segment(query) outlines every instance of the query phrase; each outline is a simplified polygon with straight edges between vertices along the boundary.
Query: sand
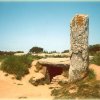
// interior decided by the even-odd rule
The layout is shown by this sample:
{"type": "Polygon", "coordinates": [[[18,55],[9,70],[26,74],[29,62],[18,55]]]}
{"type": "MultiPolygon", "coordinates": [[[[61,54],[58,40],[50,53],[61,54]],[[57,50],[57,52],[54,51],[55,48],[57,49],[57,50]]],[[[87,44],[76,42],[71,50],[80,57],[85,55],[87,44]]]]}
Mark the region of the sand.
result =
{"type": "Polygon", "coordinates": [[[17,79],[11,79],[15,77],[12,75],[5,76],[6,73],[5,73],[1,71],[0,72],[0,99],[8,99],[6,100],[11,99],[33,99],[31,100],[41,99],[52,100],[53,97],[49,94],[51,94],[51,90],[50,90],[48,85],[32,86],[34,85],[32,85],[28,82],[30,78],[31,78],[34,73],[33,74],[34,70],[33,72],[34,68],[34,66],[36,62],[37,61],[34,61],[31,68],[30,69],[30,74],[26,75],[24,78],[23,77],[21,81],[15,80],[17,79]]]}
{"type": "Polygon", "coordinates": [[[94,64],[90,64],[89,68],[94,70],[94,72],[96,75],[96,80],[100,80],[100,66],[94,64]]]}
{"type": "MultiPolygon", "coordinates": [[[[6,73],[5,73],[1,71],[0,72],[0,100],[1,100],[5,99],[3,100],[19,99],[23,100],[23,99],[25,100],[26,99],[30,100],[28,99],[33,100],[51,100],[54,98],[49,94],[51,94],[51,90],[49,89],[49,85],[46,85],[34,86],[28,82],[31,77],[32,77],[34,73],[33,69],[34,71],[34,65],[35,65],[37,61],[34,61],[32,64],[32,66],[29,71],[30,71],[30,74],[29,74],[24,77],[23,77],[21,81],[14,79],[14,76],[12,75],[5,76],[6,73]]],[[[90,64],[89,68],[93,69],[96,74],[96,79],[99,80],[100,80],[100,66],[98,66],[94,64],[90,64]]]]}

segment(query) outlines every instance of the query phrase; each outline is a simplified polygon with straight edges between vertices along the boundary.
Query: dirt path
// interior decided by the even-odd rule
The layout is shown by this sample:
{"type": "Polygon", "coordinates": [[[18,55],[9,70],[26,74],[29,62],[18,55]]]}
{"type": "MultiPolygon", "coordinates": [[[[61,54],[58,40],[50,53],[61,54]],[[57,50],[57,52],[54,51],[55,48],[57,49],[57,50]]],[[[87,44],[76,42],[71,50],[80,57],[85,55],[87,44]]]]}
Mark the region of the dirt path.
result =
{"type": "Polygon", "coordinates": [[[1,71],[0,72],[0,99],[5,99],[3,98],[12,99],[10,98],[15,99],[19,99],[17,98],[22,99],[28,99],[32,98],[32,100],[41,99],[51,100],[54,98],[50,95],[51,91],[52,90],[50,90],[48,85],[41,85],[36,87],[32,85],[28,82],[30,78],[31,78],[34,73],[33,74],[34,70],[33,72],[34,68],[34,66],[36,62],[35,60],[32,64],[32,66],[29,71],[30,71],[30,74],[27,75],[20,81],[13,79],[12,80],[13,76],[12,75],[6,76],[4,75],[7,74],[1,71]]]}

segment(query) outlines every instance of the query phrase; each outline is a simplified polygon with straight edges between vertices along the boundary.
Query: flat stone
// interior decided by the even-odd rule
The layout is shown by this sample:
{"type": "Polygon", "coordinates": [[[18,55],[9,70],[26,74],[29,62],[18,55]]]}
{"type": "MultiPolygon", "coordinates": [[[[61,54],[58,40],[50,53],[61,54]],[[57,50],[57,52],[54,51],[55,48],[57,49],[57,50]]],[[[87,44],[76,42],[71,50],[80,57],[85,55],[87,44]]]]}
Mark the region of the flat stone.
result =
{"type": "Polygon", "coordinates": [[[40,65],[47,66],[60,67],[68,67],[69,68],[70,63],[70,59],[68,58],[48,58],[44,59],[45,58],[38,60],[38,62],[40,65]]]}

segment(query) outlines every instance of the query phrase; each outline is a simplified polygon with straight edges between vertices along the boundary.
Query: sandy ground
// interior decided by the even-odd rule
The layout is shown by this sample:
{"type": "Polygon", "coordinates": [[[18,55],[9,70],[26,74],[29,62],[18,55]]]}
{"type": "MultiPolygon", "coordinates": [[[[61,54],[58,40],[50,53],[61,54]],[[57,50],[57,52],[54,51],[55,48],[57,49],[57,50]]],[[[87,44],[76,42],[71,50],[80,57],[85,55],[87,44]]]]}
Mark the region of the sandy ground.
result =
{"type": "Polygon", "coordinates": [[[37,86],[37,87],[32,85],[28,82],[30,78],[31,78],[34,73],[33,74],[34,70],[33,72],[34,68],[34,66],[36,62],[37,61],[33,62],[32,67],[30,69],[30,74],[26,75],[21,81],[15,80],[17,79],[12,79],[13,77],[12,75],[6,76],[4,75],[7,74],[1,71],[0,72],[0,99],[8,99],[6,100],[11,99],[31,99],[32,97],[32,100],[41,99],[52,100],[53,97],[50,95],[51,91],[52,90],[50,90],[48,85],[43,85],[37,86]]]}
{"type": "Polygon", "coordinates": [[[100,66],[94,64],[90,64],[89,68],[94,70],[94,72],[96,75],[96,80],[100,80],[100,66]]]}
{"type": "MultiPolygon", "coordinates": [[[[12,75],[5,76],[6,73],[5,73],[1,71],[0,72],[0,100],[4,99],[8,100],[9,98],[9,100],[14,99],[14,100],[17,99],[22,99],[20,100],[24,99],[37,100],[51,100],[54,98],[49,94],[51,94],[51,90],[49,89],[49,85],[43,85],[37,86],[37,87],[32,85],[28,82],[31,77],[32,77],[34,73],[33,69],[34,71],[34,65],[35,65],[37,61],[35,61],[32,63],[32,67],[30,69],[30,74],[26,75],[24,78],[23,77],[21,81],[19,81],[15,79],[14,80],[12,75]]],[[[96,74],[96,79],[99,80],[100,80],[100,66],[94,65],[95,64],[90,64],[89,68],[93,69],[96,74]]]]}

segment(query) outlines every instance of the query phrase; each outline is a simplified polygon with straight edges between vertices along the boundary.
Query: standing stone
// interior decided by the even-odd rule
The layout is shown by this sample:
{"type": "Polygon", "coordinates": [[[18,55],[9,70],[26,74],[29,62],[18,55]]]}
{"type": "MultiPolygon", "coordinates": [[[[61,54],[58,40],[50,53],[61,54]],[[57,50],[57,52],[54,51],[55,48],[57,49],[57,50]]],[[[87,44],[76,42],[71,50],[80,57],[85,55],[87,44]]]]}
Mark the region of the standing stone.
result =
{"type": "Polygon", "coordinates": [[[70,40],[71,45],[70,52],[71,56],[70,57],[70,62],[69,77],[69,82],[73,82],[81,79],[85,77],[88,71],[89,60],[88,49],[88,41],[89,25],[89,19],[87,15],[77,14],[72,20],[70,26],[71,33],[70,34],[71,42],[70,40]]]}

